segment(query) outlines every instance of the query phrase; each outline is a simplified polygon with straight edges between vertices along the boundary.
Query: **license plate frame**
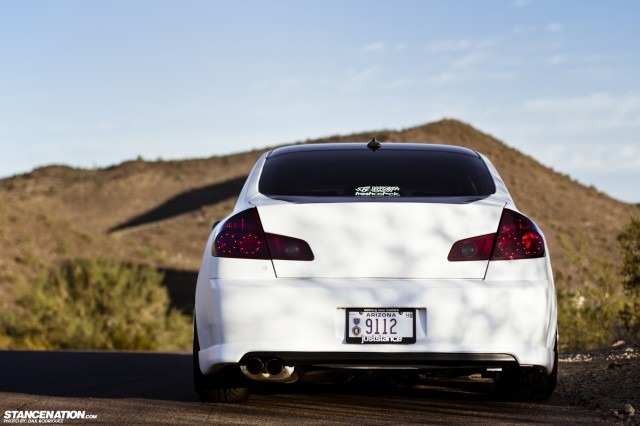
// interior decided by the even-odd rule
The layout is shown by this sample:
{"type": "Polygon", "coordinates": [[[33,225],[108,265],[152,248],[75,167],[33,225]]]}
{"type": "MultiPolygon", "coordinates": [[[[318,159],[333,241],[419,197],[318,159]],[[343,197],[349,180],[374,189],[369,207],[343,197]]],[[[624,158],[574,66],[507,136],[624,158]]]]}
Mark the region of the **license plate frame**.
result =
{"type": "Polygon", "coordinates": [[[417,310],[414,308],[346,308],[346,319],[345,342],[349,344],[412,344],[416,343],[416,320],[417,310]],[[368,318],[372,320],[371,323],[367,323],[368,318]]]}

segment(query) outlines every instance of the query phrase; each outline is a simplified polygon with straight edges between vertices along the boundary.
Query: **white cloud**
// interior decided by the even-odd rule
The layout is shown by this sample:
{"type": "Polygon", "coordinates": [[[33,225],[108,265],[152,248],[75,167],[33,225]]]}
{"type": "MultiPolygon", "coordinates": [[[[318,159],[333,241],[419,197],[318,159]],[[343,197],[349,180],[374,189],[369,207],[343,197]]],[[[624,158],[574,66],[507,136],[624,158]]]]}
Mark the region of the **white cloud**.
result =
{"type": "Polygon", "coordinates": [[[250,87],[254,88],[255,89],[265,89],[270,87],[270,85],[268,81],[264,80],[255,80],[250,83],[250,87]]]}
{"type": "Polygon", "coordinates": [[[513,140],[520,139],[534,155],[545,163],[576,176],[584,176],[585,180],[595,173],[612,173],[623,172],[640,174],[640,94],[616,94],[601,92],[584,96],[535,99],[525,103],[519,114],[526,116],[528,121],[519,125],[513,140]]]}
{"type": "Polygon", "coordinates": [[[613,76],[617,75],[621,72],[621,68],[602,66],[584,66],[582,67],[578,67],[568,70],[569,75],[575,78],[588,79],[598,80],[609,79],[613,76]]]}
{"type": "Polygon", "coordinates": [[[431,85],[438,86],[448,85],[449,84],[460,81],[462,79],[460,75],[455,73],[447,72],[442,72],[444,73],[437,74],[426,78],[426,82],[431,85]]]}
{"type": "Polygon", "coordinates": [[[427,49],[432,52],[438,53],[447,52],[455,52],[471,50],[482,50],[494,46],[498,42],[494,39],[480,39],[476,40],[468,39],[446,39],[442,40],[438,40],[427,43],[427,49]]]}
{"type": "Polygon", "coordinates": [[[538,29],[534,26],[517,26],[512,29],[512,33],[515,35],[521,36],[529,34],[534,32],[538,29]]]}
{"type": "Polygon", "coordinates": [[[546,159],[551,163],[556,163],[561,162],[566,170],[597,172],[638,172],[640,169],[640,140],[638,140],[635,145],[631,143],[618,143],[616,142],[605,145],[601,143],[568,143],[560,144],[550,147],[545,155],[546,159]]]}
{"type": "Polygon", "coordinates": [[[380,42],[376,42],[365,45],[362,49],[362,51],[366,53],[374,52],[377,53],[381,53],[385,51],[386,50],[386,46],[384,43],[380,42]]]}
{"type": "Polygon", "coordinates": [[[354,83],[359,84],[368,83],[374,78],[378,71],[377,66],[372,68],[368,68],[353,72],[349,80],[350,83],[354,83]]]}
{"type": "Polygon", "coordinates": [[[456,68],[466,68],[484,61],[488,56],[485,52],[477,51],[473,51],[462,56],[452,62],[451,65],[456,68]]]}
{"type": "Polygon", "coordinates": [[[555,33],[559,33],[563,31],[564,27],[561,23],[553,21],[544,26],[528,25],[520,25],[512,28],[511,33],[518,36],[524,36],[542,32],[555,33]]]}
{"type": "Polygon", "coordinates": [[[514,0],[513,4],[517,7],[524,7],[530,4],[530,0],[514,0]]]}
{"type": "Polygon", "coordinates": [[[541,97],[516,105],[505,105],[482,109],[475,105],[468,110],[469,116],[457,116],[469,121],[482,130],[489,132],[540,161],[587,184],[595,184],[597,188],[628,202],[640,202],[640,191],[636,182],[640,182],[640,93],[595,92],[590,94],[574,96],[541,97]]]}
{"type": "Polygon", "coordinates": [[[293,77],[289,77],[291,78],[285,78],[279,81],[279,86],[283,88],[297,88],[301,87],[303,83],[302,79],[297,78],[293,77]]]}
{"type": "Polygon", "coordinates": [[[625,123],[640,126],[640,95],[632,94],[628,95],[616,96],[606,92],[600,92],[591,94],[586,96],[557,98],[542,98],[529,101],[524,104],[525,108],[530,111],[545,112],[555,114],[562,113],[577,116],[596,116],[611,117],[616,116],[621,118],[625,118],[625,123]]]}
{"type": "Polygon", "coordinates": [[[386,43],[378,41],[366,45],[361,48],[361,51],[365,53],[374,53],[381,54],[394,51],[400,51],[406,49],[407,46],[406,43],[386,43]]]}
{"type": "Polygon", "coordinates": [[[400,78],[392,81],[385,86],[385,89],[390,90],[402,89],[403,88],[413,86],[415,83],[415,81],[411,79],[404,78],[400,78]]]}
{"type": "Polygon", "coordinates": [[[489,73],[487,77],[489,80],[500,81],[508,81],[516,79],[518,75],[514,72],[510,71],[496,71],[498,72],[493,72],[489,73]]]}
{"type": "Polygon", "coordinates": [[[377,76],[378,76],[380,69],[379,67],[369,67],[361,69],[353,69],[349,70],[349,75],[345,83],[344,88],[349,91],[351,91],[362,87],[374,81],[377,76]]]}
{"type": "Polygon", "coordinates": [[[557,22],[551,22],[546,26],[546,30],[553,33],[558,33],[562,31],[563,29],[563,25],[557,22]]]}
{"type": "Polygon", "coordinates": [[[557,65],[562,64],[567,62],[568,58],[568,56],[564,54],[555,54],[548,59],[548,63],[552,65],[557,65]]]}
{"type": "Polygon", "coordinates": [[[407,43],[405,43],[401,42],[394,45],[394,50],[399,51],[405,50],[407,47],[407,43]]]}

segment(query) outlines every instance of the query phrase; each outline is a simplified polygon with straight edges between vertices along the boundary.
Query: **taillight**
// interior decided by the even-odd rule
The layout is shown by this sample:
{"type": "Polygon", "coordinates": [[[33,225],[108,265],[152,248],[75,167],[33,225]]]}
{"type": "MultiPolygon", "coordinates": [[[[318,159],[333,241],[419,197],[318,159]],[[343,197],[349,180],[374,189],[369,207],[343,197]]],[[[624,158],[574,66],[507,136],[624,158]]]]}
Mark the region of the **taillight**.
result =
{"type": "Polygon", "coordinates": [[[491,260],[503,260],[540,258],[545,256],[545,247],[544,240],[537,226],[528,218],[512,210],[504,209],[499,227],[491,260]]]}
{"type": "Polygon", "coordinates": [[[488,260],[491,254],[491,250],[493,245],[495,234],[489,234],[481,236],[475,237],[459,241],[454,244],[449,254],[448,259],[450,261],[461,261],[484,260],[488,260]]]}
{"type": "Polygon", "coordinates": [[[305,241],[295,238],[273,234],[265,234],[261,225],[257,209],[251,208],[235,215],[221,224],[222,228],[216,237],[212,250],[212,255],[219,257],[254,259],[268,259],[289,260],[310,261],[315,258],[309,246],[305,241]]]}
{"type": "Polygon", "coordinates": [[[497,233],[479,236],[457,241],[452,247],[448,256],[448,261],[502,260],[528,259],[544,257],[545,253],[544,239],[536,225],[529,219],[521,214],[508,209],[504,209],[499,225],[497,233]]]}
{"type": "Polygon", "coordinates": [[[256,209],[248,209],[233,216],[221,224],[222,230],[218,233],[213,246],[212,255],[220,257],[262,259],[269,259],[269,254],[265,238],[259,220],[256,209]]]}
{"type": "Polygon", "coordinates": [[[314,256],[308,244],[303,240],[285,236],[266,233],[266,236],[269,249],[272,259],[285,260],[310,261],[314,260],[314,256]]]}

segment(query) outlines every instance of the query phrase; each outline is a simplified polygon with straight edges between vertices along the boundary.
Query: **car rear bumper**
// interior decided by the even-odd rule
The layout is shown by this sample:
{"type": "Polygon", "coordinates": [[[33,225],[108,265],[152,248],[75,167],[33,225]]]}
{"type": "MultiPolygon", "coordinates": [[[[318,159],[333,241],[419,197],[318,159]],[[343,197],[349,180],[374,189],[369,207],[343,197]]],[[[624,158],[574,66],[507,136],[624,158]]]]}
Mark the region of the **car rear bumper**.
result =
{"type": "Polygon", "coordinates": [[[279,358],[286,366],[369,367],[389,367],[418,368],[470,366],[538,366],[550,371],[553,367],[553,347],[556,331],[555,295],[552,282],[545,280],[405,280],[383,279],[276,279],[254,280],[210,279],[199,281],[196,300],[196,317],[201,350],[199,356],[201,370],[206,374],[226,364],[244,364],[251,358],[279,358]],[[416,342],[412,344],[346,344],[346,311],[348,307],[416,308],[416,342]]]}

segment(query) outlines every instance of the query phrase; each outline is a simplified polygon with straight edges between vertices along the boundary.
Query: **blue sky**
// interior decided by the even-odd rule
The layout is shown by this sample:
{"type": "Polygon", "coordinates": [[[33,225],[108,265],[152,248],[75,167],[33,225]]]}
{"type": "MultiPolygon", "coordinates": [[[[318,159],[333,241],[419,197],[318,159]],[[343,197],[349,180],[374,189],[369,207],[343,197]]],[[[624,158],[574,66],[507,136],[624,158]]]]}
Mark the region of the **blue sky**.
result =
{"type": "Polygon", "coordinates": [[[141,156],[151,160],[210,156],[331,135],[378,129],[400,129],[445,118],[460,119],[556,169],[628,203],[640,201],[640,2],[572,0],[401,1],[152,1],[2,0],[0,10],[0,178],[50,163],[98,168],[141,156]]]}

